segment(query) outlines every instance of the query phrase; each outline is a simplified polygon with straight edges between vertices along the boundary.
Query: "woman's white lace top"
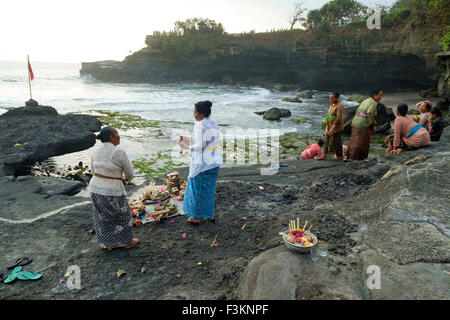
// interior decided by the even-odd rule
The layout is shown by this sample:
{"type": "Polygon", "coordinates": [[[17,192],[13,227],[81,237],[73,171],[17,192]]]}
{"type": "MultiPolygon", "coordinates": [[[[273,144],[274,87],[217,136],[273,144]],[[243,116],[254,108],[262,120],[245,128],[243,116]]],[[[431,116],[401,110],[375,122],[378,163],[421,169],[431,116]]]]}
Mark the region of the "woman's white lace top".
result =
{"type": "MultiPolygon", "coordinates": [[[[132,165],[125,151],[121,148],[115,147],[111,142],[104,142],[101,147],[94,152],[91,158],[91,170],[93,174],[96,173],[110,177],[122,178],[122,172],[128,180],[131,180],[134,174],[132,165]]],[[[89,192],[107,196],[120,196],[127,194],[122,181],[97,177],[98,176],[93,176],[89,184],[89,192]]]]}
{"type": "Polygon", "coordinates": [[[222,143],[220,139],[220,132],[218,124],[213,120],[206,116],[203,120],[195,122],[194,129],[194,134],[192,138],[192,142],[190,148],[189,148],[192,153],[188,178],[192,178],[205,171],[221,166],[223,161],[222,156],[222,143]]]}

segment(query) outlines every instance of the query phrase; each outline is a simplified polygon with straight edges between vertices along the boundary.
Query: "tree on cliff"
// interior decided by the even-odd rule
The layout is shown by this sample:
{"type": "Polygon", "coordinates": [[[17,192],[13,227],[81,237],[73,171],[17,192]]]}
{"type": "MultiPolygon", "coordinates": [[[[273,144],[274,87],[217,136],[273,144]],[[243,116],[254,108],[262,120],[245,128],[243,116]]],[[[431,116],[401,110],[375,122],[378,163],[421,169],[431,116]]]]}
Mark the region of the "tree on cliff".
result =
{"type": "Polygon", "coordinates": [[[306,23],[310,30],[313,31],[317,31],[320,26],[323,20],[322,14],[321,13],[319,9],[315,9],[317,10],[310,10],[308,14],[306,23]]]}
{"type": "Polygon", "coordinates": [[[224,29],[221,23],[218,24],[213,20],[201,18],[195,18],[191,19],[187,19],[186,21],[176,21],[174,25],[175,25],[174,30],[177,35],[184,35],[187,33],[212,33],[221,35],[224,33],[224,29]]]}
{"type": "Polygon", "coordinates": [[[367,14],[367,8],[360,3],[355,0],[334,0],[325,4],[319,9],[309,11],[307,16],[306,23],[310,30],[314,31],[319,29],[323,25],[337,25],[339,20],[343,23],[350,23],[358,21],[364,19],[367,14]]]}
{"type": "Polygon", "coordinates": [[[294,6],[294,11],[292,15],[291,15],[289,19],[289,23],[291,24],[290,29],[291,30],[292,30],[294,26],[298,21],[302,26],[306,21],[306,15],[307,9],[302,6],[304,6],[304,2],[296,2],[294,6]]]}
{"type": "Polygon", "coordinates": [[[154,32],[152,36],[147,36],[146,43],[149,47],[160,49],[163,53],[165,58],[186,61],[196,58],[207,58],[214,57],[216,49],[222,45],[225,32],[222,23],[217,23],[213,20],[201,18],[195,18],[182,21],[176,21],[174,24],[174,30],[169,32],[154,32]]]}

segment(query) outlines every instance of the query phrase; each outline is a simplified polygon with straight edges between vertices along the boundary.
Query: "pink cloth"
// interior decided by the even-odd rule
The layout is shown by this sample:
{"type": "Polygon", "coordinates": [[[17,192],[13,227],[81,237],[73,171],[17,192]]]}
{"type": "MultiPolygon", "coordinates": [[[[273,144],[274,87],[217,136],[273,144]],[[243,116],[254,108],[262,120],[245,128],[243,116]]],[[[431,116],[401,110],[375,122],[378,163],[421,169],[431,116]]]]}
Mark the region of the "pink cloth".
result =
{"type": "Polygon", "coordinates": [[[314,159],[314,158],[317,154],[320,158],[323,154],[321,148],[318,144],[311,144],[313,145],[308,145],[307,149],[302,152],[302,158],[305,159],[314,159]]]}

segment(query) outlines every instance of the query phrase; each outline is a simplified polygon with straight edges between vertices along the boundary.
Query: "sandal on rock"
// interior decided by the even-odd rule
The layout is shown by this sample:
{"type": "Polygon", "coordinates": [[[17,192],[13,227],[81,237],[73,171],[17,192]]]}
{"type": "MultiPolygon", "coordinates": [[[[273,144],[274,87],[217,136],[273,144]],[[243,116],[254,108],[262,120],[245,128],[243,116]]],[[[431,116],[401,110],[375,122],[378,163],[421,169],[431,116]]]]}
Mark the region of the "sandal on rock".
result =
{"type": "Polygon", "coordinates": [[[20,258],[15,261],[14,264],[8,267],[7,268],[7,269],[11,269],[15,268],[19,266],[24,266],[32,262],[33,260],[27,257],[22,257],[24,258],[20,258]]]}
{"type": "Polygon", "coordinates": [[[194,218],[189,217],[187,220],[187,224],[188,223],[192,225],[197,226],[200,224],[200,221],[194,221],[194,218]]]}
{"type": "Polygon", "coordinates": [[[14,268],[14,269],[8,276],[4,281],[5,284],[11,283],[15,281],[16,279],[25,280],[37,280],[41,278],[43,274],[36,274],[32,272],[26,271],[22,271],[22,266],[19,266],[14,268]]]}
{"type": "Polygon", "coordinates": [[[131,244],[123,248],[127,249],[130,249],[137,245],[140,241],[138,238],[133,238],[133,240],[131,244]]]}

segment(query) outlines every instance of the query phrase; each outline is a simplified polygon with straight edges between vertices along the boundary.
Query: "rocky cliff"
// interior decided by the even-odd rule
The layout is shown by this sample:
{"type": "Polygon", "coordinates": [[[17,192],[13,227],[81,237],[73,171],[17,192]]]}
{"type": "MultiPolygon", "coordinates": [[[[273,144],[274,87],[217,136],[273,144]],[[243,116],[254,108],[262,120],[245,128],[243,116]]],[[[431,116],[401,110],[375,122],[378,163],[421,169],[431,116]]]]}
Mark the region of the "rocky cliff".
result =
{"type": "Polygon", "coordinates": [[[297,37],[286,39],[280,39],[273,41],[263,34],[249,35],[244,39],[237,35],[228,35],[225,46],[216,52],[214,57],[187,62],[166,60],[160,50],[148,47],[127,57],[123,62],[95,62],[82,64],[81,75],[90,75],[99,80],[111,82],[145,82],[154,83],[199,82],[227,84],[253,85],[271,87],[276,84],[288,84],[307,89],[352,91],[365,90],[374,87],[382,87],[386,90],[407,89],[422,89],[437,85],[443,67],[436,56],[440,49],[439,36],[430,32],[410,25],[399,28],[383,28],[379,30],[370,30],[361,25],[335,29],[328,34],[311,33],[299,31],[297,37]]]}

